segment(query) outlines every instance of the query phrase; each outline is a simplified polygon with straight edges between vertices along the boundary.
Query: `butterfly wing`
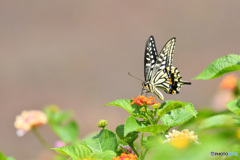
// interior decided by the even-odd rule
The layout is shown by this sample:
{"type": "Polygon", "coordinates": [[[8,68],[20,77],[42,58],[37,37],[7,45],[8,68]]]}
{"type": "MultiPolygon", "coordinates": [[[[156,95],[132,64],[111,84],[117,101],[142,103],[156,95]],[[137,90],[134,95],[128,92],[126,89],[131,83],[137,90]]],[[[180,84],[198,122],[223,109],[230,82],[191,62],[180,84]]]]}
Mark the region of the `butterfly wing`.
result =
{"type": "Polygon", "coordinates": [[[182,85],[189,85],[192,83],[183,81],[181,79],[180,73],[177,68],[173,66],[169,66],[164,69],[159,71],[153,78],[152,81],[152,83],[154,87],[159,88],[165,91],[166,93],[171,94],[177,93],[177,95],[180,91],[180,87],[181,89],[182,85]]]}
{"type": "Polygon", "coordinates": [[[157,57],[157,59],[153,68],[152,75],[153,78],[157,72],[164,69],[165,68],[172,65],[173,57],[173,53],[175,46],[176,42],[176,38],[174,37],[172,38],[166,43],[157,57]]]}
{"type": "Polygon", "coordinates": [[[150,36],[146,43],[145,49],[144,66],[144,71],[145,81],[149,81],[150,80],[152,76],[152,72],[158,56],[156,47],[154,37],[152,36],[150,36]]]}
{"type": "Polygon", "coordinates": [[[173,52],[175,47],[176,39],[175,37],[170,39],[164,46],[158,56],[157,52],[154,39],[153,36],[150,36],[146,44],[145,50],[145,54],[144,63],[145,64],[144,69],[145,81],[147,82],[149,81],[151,86],[149,91],[154,93],[154,94],[158,96],[159,99],[163,100],[164,98],[162,94],[158,89],[159,88],[163,90],[167,93],[170,94],[179,93],[180,89],[182,85],[187,85],[191,84],[190,82],[186,82],[181,80],[182,77],[181,77],[179,72],[176,67],[172,66],[173,56],[173,52]]]}

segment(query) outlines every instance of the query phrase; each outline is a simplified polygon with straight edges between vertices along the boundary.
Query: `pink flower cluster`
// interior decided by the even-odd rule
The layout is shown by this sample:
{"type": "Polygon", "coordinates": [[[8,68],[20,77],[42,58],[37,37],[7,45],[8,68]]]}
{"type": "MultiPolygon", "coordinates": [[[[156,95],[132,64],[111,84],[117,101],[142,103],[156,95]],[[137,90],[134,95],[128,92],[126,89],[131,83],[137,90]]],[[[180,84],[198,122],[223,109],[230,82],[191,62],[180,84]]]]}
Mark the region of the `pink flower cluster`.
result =
{"type": "Polygon", "coordinates": [[[16,120],[14,124],[14,125],[17,130],[17,134],[18,136],[22,136],[27,132],[31,130],[32,130],[33,127],[35,127],[43,125],[47,123],[47,116],[41,111],[32,110],[30,111],[23,111],[20,116],[19,114],[16,118],[16,120]]]}

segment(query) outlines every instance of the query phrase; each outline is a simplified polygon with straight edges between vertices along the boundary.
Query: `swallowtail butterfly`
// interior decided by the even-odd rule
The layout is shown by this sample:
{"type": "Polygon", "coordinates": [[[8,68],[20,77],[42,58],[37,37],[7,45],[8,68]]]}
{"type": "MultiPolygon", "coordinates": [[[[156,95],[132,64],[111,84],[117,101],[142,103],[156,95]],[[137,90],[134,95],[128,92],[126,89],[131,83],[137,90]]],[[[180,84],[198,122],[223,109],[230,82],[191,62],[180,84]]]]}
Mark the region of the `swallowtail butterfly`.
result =
{"type": "Polygon", "coordinates": [[[159,88],[163,90],[167,93],[170,94],[179,93],[180,89],[182,85],[189,85],[192,83],[183,81],[181,79],[180,73],[176,67],[172,66],[173,57],[173,53],[176,41],[175,37],[170,39],[164,46],[158,56],[157,51],[155,44],[154,36],[150,36],[146,43],[145,51],[144,64],[144,68],[145,82],[142,83],[143,87],[148,91],[146,92],[151,92],[155,94],[159,99],[164,100],[164,98],[162,94],[158,89],[159,88]]]}

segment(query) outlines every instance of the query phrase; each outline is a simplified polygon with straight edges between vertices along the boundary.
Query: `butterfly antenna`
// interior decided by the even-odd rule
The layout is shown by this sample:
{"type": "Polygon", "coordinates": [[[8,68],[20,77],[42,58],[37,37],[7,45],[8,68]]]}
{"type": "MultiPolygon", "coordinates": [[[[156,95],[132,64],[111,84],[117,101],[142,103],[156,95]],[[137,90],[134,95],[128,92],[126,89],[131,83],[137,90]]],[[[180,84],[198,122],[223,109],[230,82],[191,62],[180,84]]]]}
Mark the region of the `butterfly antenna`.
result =
{"type": "Polygon", "coordinates": [[[128,73],[129,75],[134,78],[142,82],[145,82],[140,79],[136,77],[131,74],[130,73],[129,71],[128,73]]]}

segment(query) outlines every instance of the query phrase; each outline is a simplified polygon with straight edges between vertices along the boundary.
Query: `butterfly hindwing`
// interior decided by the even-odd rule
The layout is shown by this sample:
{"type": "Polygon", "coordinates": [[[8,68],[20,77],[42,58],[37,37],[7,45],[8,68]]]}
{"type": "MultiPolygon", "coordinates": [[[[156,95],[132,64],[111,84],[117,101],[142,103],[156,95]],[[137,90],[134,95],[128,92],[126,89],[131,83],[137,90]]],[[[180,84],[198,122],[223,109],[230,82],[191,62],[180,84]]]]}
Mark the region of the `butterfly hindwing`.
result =
{"type": "Polygon", "coordinates": [[[166,68],[165,69],[160,71],[153,77],[152,82],[153,86],[159,88],[160,88],[166,92],[166,93],[171,94],[177,93],[178,94],[182,85],[191,84],[190,82],[186,82],[181,80],[182,76],[181,78],[180,73],[177,68],[173,66],[170,66],[166,68]]]}

